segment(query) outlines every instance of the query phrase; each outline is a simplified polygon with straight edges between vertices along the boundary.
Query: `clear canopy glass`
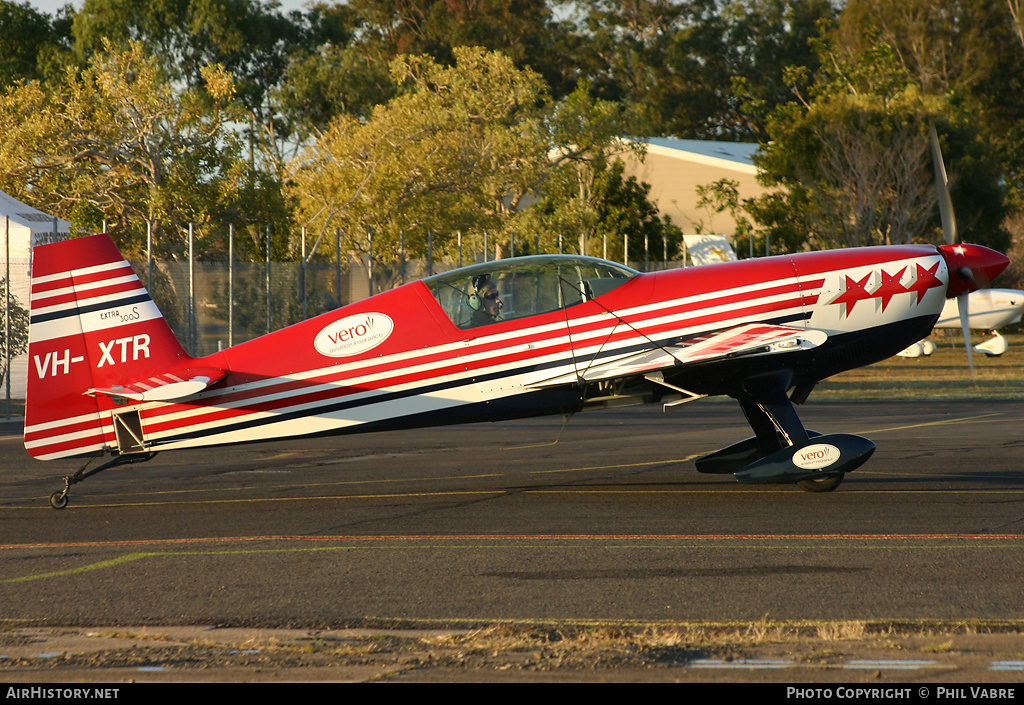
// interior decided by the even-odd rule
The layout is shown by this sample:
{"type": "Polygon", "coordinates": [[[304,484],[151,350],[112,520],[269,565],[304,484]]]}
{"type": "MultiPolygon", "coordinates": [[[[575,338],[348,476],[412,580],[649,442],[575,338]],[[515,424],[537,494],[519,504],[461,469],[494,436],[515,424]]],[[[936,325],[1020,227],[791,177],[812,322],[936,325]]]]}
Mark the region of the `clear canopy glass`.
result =
{"type": "Polygon", "coordinates": [[[570,255],[551,255],[505,259],[481,264],[430,277],[424,280],[444,311],[457,327],[464,329],[560,310],[600,296],[616,288],[637,274],[636,270],[604,260],[570,255]]]}

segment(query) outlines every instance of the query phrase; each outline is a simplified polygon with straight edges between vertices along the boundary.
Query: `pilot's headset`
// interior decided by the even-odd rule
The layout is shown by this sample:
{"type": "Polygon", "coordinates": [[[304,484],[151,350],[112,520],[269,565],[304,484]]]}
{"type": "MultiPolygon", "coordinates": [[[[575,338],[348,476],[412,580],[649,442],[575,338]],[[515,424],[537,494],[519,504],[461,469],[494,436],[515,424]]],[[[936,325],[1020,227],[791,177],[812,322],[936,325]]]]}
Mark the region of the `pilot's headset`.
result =
{"type": "Polygon", "coordinates": [[[473,291],[468,298],[468,304],[472,310],[477,311],[481,309],[483,303],[481,296],[484,290],[488,288],[490,275],[488,274],[476,275],[472,280],[473,291]]]}

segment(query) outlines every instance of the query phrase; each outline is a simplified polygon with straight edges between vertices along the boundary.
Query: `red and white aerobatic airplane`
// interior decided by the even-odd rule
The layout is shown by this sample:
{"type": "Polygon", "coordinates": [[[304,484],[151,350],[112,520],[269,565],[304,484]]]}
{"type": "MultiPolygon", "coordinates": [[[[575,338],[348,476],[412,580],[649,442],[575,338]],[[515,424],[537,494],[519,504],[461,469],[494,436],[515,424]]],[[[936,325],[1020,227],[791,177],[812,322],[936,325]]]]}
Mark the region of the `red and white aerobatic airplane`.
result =
{"type": "Polygon", "coordinates": [[[892,356],[931,331],[947,298],[967,293],[997,275],[1009,262],[1002,254],[971,244],[889,246],[798,254],[642,274],[612,262],[576,256],[535,256],[489,262],[417,281],[205,357],[194,358],[185,353],[143,285],[107,235],[97,235],[36,248],[31,293],[30,364],[24,440],[30,454],[40,459],[112,455],[106,464],[65,477],[65,487],[50,498],[55,509],[66,506],[70,486],[105,468],[149,459],[159,451],[317,434],[341,434],[577,412],[587,408],[643,402],[686,402],[713,394],[736,398],[756,435],[696,461],[700,472],[730,473],[747,483],[795,483],[812,492],[832,490],[874,452],[872,441],[848,434],[820,435],[803,427],[795,410],[821,379],[892,356]]]}

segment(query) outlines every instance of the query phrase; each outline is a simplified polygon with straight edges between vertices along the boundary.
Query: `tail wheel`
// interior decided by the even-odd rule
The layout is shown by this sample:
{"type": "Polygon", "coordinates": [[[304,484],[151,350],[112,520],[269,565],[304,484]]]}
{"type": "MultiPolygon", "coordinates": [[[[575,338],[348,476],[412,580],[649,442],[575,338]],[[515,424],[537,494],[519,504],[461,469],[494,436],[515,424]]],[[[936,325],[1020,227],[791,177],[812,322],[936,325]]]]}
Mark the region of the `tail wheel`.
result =
{"type": "Polygon", "coordinates": [[[801,480],[796,483],[804,491],[817,493],[834,491],[843,481],[845,473],[838,473],[826,477],[801,480]]]}

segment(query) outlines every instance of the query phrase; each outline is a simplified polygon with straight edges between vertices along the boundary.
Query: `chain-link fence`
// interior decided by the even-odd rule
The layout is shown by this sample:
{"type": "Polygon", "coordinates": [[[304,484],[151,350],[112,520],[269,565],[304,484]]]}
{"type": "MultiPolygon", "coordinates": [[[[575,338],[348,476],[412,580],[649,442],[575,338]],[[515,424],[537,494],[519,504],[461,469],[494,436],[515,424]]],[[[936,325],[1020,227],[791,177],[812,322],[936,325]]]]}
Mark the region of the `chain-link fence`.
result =
{"type": "MultiPolygon", "coordinates": [[[[236,263],[231,267],[225,262],[176,262],[154,263],[151,282],[146,262],[132,263],[185,349],[194,356],[202,356],[299,322],[407,282],[422,278],[428,274],[427,261],[416,260],[398,264],[370,263],[364,258],[341,263],[298,263],[294,262],[236,263]]],[[[651,270],[679,266],[677,262],[630,262],[634,268],[651,270]]],[[[433,261],[432,272],[437,273],[455,268],[456,263],[433,261]]]]}

